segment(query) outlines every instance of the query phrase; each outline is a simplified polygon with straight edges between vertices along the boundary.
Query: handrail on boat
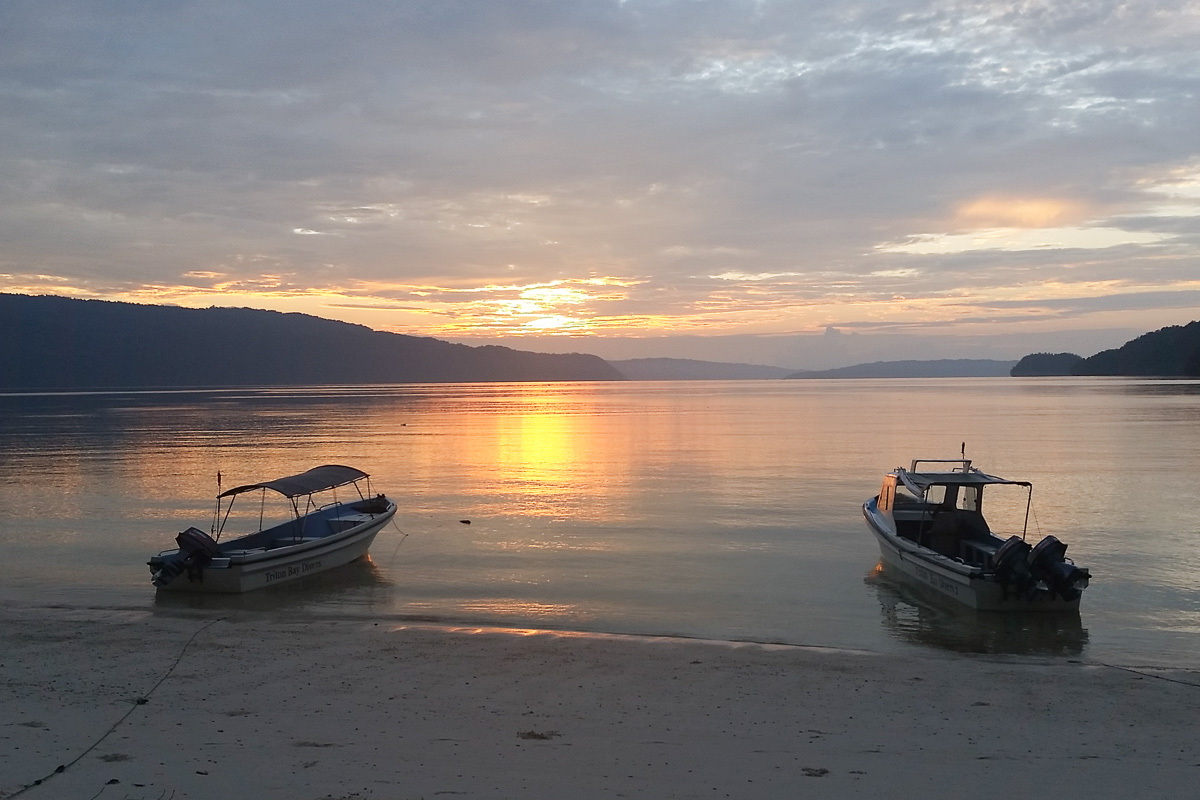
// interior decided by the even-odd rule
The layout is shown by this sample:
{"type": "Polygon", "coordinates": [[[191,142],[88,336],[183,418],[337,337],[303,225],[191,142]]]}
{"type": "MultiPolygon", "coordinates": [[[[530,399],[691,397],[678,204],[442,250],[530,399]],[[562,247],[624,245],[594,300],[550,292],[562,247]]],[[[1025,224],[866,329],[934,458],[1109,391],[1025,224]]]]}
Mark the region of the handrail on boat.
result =
{"type": "Polygon", "coordinates": [[[959,470],[963,472],[970,472],[972,463],[970,459],[961,458],[959,459],[913,459],[908,471],[913,472],[919,472],[918,465],[923,463],[932,464],[960,464],[959,470]]]}

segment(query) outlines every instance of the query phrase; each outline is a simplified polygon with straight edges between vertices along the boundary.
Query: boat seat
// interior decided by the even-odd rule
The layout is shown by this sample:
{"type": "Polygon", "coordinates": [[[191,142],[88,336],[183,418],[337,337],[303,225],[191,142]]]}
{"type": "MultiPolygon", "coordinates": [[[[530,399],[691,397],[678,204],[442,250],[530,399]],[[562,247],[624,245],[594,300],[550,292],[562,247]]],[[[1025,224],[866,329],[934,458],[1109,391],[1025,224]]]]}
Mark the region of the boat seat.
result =
{"type": "Polygon", "coordinates": [[[958,510],[954,513],[958,520],[962,534],[962,538],[977,541],[989,541],[991,534],[990,529],[981,512],[974,510],[958,510]]]}
{"type": "Polygon", "coordinates": [[[959,509],[942,508],[934,517],[926,535],[927,546],[940,553],[953,557],[959,557],[961,552],[960,545],[966,541],[986,541],[989,535],[988,527],[979,511],[970,511],[959,509]]]}
{"type": "Polygon", "coordinates": [[[986,565],[990,563],[990,559],[998,549],[995,545],[988,542],[976,540],[964,540],[962,544],[963,560],[970,563],[986,565]]]}
{"type": "Polygon", "coordinates": [[[980,512],[957,509],[941,509],[933,518],[930,531],[933,535],[944,534],[951,534],[962,539],[987,541],[990,531],[985,520],[980,512]]]}

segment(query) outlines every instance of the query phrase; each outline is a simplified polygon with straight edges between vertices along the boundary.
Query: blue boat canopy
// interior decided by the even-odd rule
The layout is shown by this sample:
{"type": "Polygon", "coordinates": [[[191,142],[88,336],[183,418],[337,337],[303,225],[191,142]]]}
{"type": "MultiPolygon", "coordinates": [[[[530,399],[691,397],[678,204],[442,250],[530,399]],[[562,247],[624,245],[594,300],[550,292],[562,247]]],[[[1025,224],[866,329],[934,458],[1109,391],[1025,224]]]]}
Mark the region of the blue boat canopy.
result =
{"type": "Polygon", "coordinates": [[[337,465],[322,465],[299,474],[263,482],[235,487],[220,493],[217,498],[228,497],[250,491],[261,489],[269,489],[289,498],[303,496],[353,483],[361,479],[369,477],[367,473],[352,467],[337,465]]]}

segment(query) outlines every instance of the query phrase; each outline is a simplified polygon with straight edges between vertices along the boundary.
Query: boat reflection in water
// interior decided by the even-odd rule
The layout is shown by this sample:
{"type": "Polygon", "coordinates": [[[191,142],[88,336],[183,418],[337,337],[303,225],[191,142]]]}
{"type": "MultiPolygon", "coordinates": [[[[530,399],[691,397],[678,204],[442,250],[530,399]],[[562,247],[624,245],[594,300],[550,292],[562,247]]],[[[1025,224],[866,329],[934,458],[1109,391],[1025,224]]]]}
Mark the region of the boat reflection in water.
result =
{"type": "Polygon", "coordinates": [[[292,611],[308,607],[327,610],[369,607],[379,604],[381,593],[390,593],[395,583],[388,578],[369,554],[348,564],[282,584],[247,593],[206,593],[156,592],[153,605],[160,610],[227,610],[270,611],[285,609],[292,611]]]}
{"type": "Polygon", "coordinates": [[[1084,628],[1078,611],[996,612],[979,611],[947,602],[941,596],[907,580],[881,560],[863,580],[876,589],[880,603],[883,626],[895,637],[914,644],[955,652],[968,653],[1049,656],[1080,655],[1088,642],[1088,630],[1084,628]]]}

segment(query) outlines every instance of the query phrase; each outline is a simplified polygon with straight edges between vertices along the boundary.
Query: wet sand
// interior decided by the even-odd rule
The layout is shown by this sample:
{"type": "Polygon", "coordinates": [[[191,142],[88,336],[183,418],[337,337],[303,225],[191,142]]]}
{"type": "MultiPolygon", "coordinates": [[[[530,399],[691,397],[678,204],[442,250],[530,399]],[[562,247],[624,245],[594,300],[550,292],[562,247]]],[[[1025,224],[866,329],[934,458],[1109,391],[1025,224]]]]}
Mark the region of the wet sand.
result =
{"type": "Polygon", "coordinates": [[[9,607],[0,613],[0,798],[233,798],[305,800],[340,798],[593,798],[1166,797],[1190,796],[1200,779],[1200,671],[1120,668],[1069,660],[964,656],[932,651],[903,655],[681,640],[404,626],[382,620],[297,619],[273,614],[197,615],[9,607]]]}

